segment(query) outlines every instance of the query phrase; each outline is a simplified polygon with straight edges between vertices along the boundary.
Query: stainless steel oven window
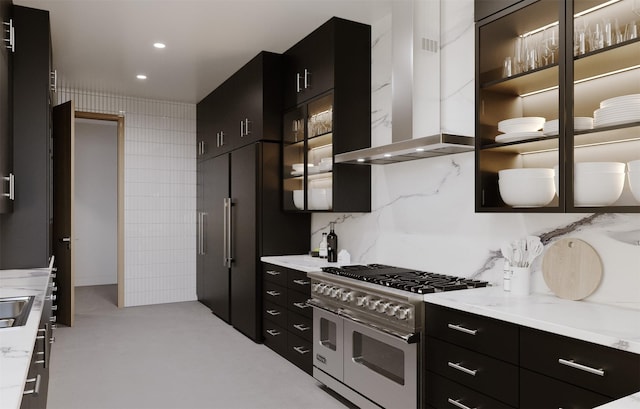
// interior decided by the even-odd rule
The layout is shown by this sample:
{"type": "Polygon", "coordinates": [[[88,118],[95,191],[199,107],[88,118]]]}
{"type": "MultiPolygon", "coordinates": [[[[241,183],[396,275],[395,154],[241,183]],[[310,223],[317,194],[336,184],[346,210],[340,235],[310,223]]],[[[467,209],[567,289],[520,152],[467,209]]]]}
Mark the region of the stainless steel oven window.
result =
{"type": "Polygon", "coordinates": [[[320,343],[324,346],[336,352],[337,344],[337,334],[336,323],[332,321],[328,320],[324,318],[320,318],[320,343]]]}
{"type": "Polygon", "coordinates": [[[367,336],[358,332],[353,332],[353,351],[352,355],[354,362],[358,363],[383,376],[401,385],[405,385],[405,369],[404,365],[405,359],[403,351],[388,344],[367,336]]]}

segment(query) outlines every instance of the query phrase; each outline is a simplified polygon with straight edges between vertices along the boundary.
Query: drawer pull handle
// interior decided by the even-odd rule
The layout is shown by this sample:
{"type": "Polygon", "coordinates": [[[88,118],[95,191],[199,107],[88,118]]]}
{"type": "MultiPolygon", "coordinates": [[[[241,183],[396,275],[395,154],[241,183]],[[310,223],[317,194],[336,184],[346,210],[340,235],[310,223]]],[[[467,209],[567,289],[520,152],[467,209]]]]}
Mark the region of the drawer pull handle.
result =
{"type": "Polygon", "coordinates": [[[281,314],[281,312],[277,310],[266,310],[267,313],[272,316],[277,316],[281,314]]]}
{"type": "Polygon", "coordinates": [[[448,328],[462,332],[468,334],[472,335],[476,335],[476,334],[478,330],[474,330],[463,327],[459,325],[453,324],[448,324],[448,328]]]}
{"type": "Polygon", "coordinates": [[[475,376],[477,372],[477,370],[473,370],[466,368],[458,363],[448,362],[448,366],[465,373],[471,375],[471,376],[475,376]]]}
{"type": "Polygon", "coordinates": [[[41,375],[37,374],[36,378],[31,378],[26,380],[25,383],[31,383],[35,382],[35,386],[34,389],[26,390],[24,390],[23,395],[31,395],[38,396],[41,382],[41,375]]]}
{"type": "Polygon", "coordinates": [[[276,291],[271,290],[266,292],[268,295],[276,297],[280,295],[280,293],[276,291]]]}
{"type": "Polygon", "coordinates": [[[310,307],[310,306],[305,303],[300,302],[296,302],[292,304],[300,309],[304,309],[310,307]]]}
{"type": "Polygon", "coordinates": [[[309,330],[310,328],[311,327],[307,327],[303,325],[305,324],[294,324],[293,327],[303,332],[309,330]]]}
{"type": "Polygon", "coordinates": [[[460,402],[459,400],[455,400],[450,398],[448,398],[448,403],[449,403],[461,409],[473,409],[461,403],[460,402]]]}
{"type": "Polygon", "coordinates": [[[577,369],[593,374],[600,376],[604,376],[606,372],[602,369],[597,369],[577,363],[572,360],[567,360],[559,358],[558,361],[560,364],[568,366],[577,369]]]}
{"type": "Polygon", "coordinates": [[[277,336],[280,335],[280,332],[276,330],[270,329],[266,331],[269,335],[273,336],[277,336]]]}
{"type": "Polygon", "coordinates": [[[273,276],[277,276],[280,275],[280,272],[272,270],[267,270],[266,273],[273,276]]]}
{"type": "Polygon", "coordinates": [[[309,282],[311,281],[307,281],[298,279],[297,280],[293,280],[293,282],[299,285],[305,286],[311,283],[309,282]]]}
{"type": "Polygon", "coordinates": [[[309,352],[310,350],[300,346],[295,346],[297,347],[293,347],[294,350],[302,355],[303,355],[309,352]]]}

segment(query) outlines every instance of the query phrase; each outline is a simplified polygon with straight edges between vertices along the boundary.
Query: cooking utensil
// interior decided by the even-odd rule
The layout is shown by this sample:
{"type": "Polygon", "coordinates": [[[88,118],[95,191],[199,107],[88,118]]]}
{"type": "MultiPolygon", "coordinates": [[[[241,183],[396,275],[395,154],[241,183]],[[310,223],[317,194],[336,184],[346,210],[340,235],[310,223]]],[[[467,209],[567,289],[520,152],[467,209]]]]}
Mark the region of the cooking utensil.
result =
{"type": "Polygon", "coordinates": [[[601,282],[603,270],[601,259],[595,249],[581,239],[567,238],[556,242],[548,248],[543,259],[542,266],[543,277],[546,284],[558,297],[571,300],[579,300],[589,296],[594,292],[601,282]]]}

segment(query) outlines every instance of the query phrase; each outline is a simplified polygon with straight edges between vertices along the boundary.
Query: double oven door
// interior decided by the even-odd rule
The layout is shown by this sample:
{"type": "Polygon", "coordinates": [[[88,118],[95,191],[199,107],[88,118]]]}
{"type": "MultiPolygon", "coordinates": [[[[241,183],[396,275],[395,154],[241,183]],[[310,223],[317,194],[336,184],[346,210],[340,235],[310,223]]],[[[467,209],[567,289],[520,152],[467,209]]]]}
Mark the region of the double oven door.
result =
{"type": "Polygon", "coordinates": [[[388,408],[418,408],[418,343],[408,343],[403,339],[383,332],[327,310],[314,306],[313,313],[313,350],[315,367],[378,405],[388,408]]]}

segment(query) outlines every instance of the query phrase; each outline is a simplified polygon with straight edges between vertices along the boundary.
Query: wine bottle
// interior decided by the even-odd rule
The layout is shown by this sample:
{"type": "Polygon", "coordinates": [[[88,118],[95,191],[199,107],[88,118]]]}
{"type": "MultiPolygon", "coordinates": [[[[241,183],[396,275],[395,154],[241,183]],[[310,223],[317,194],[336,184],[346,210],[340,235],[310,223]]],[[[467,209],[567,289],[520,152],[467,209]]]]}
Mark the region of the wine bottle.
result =
{"type": "Polygon", "coordinates": [[[335,223],[331,222],[330,225],[330,231],[327,237],[327,262],[337,262],[338,248],[338,238],[334,230],[335,223]]]}

